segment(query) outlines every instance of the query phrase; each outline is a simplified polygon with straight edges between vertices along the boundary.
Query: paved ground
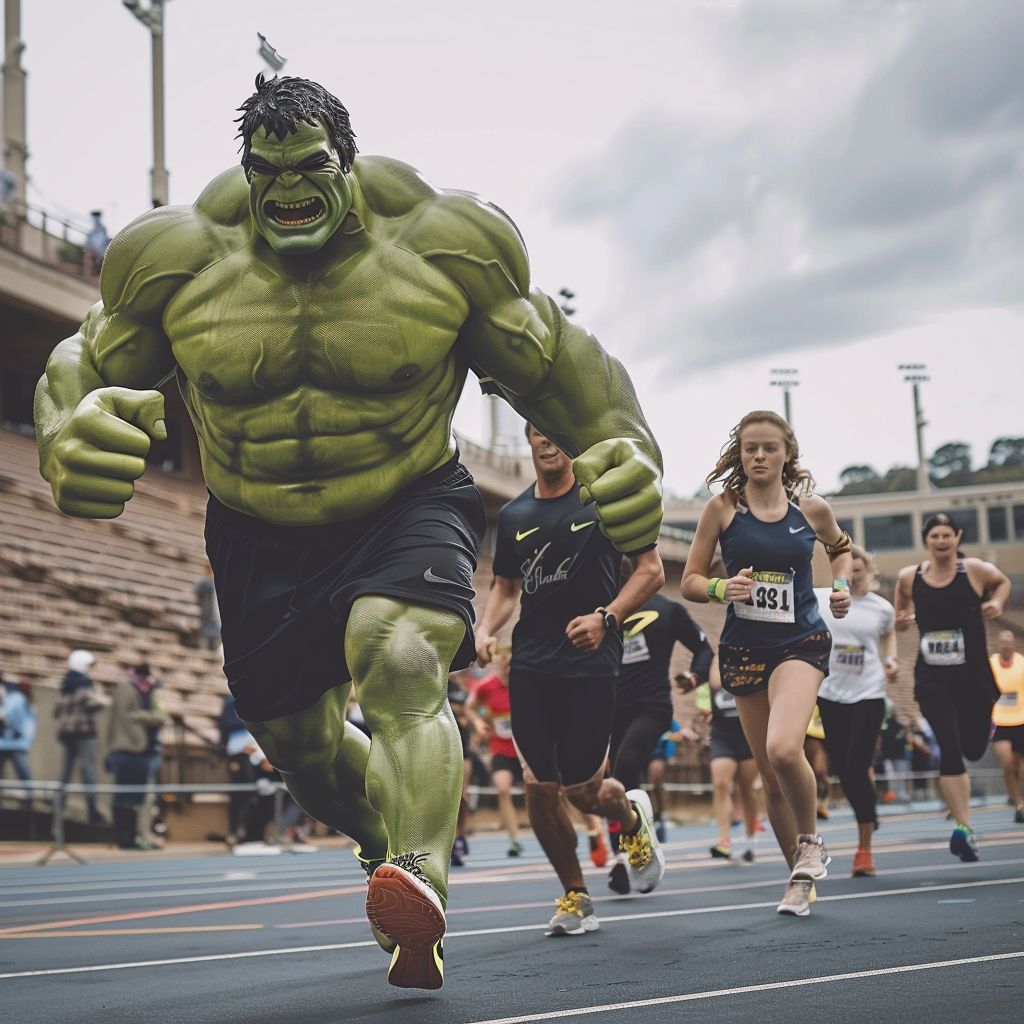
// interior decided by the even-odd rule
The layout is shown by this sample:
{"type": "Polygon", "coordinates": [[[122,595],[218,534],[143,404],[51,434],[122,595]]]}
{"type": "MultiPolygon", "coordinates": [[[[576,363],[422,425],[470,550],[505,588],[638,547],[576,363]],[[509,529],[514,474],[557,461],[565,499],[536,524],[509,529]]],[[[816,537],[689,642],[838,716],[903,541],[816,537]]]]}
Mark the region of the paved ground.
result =
{"type": "Polygon", "coordinates": [[[983,838],[981,863],[964,865],[947,853],[949,827],[940,814],[887,816],[877,837],[877,878],[849,878],[856,828],[847,813],[822,826],[834,862],[808,919],[779,917],[774,909],[784,887],[782,858],[763,836],[757,864],[741,866],[708,858],[713,831],[706,825],[669,830],[668,871],[661,889],[647,897],[621,898],[606,892],[603,870],[587,872],[602,922],[598,933],[549,940],[542,935],[558,887],[532,836],[520,861],[508,860],[498,836],[475,840],[467,867],[453,872],[445,987],[435,994],[394,989],[386,983],[387,956],[371,940],[362,910],[365,886],[351,853],[335,847],[304,856],[243,857],[129,854],[82,866],[57,857],[46,867],[15,866],[8,847],[0,871],[0,1022],[284,1024],[291,1021],[468,1024],[547,1020],[667,1022],[692,1019],[703,1024],[896,1021],[1021,1022],[1024,957],[1024,831],[1005,806],[979,810],[974,825],[983,838]]]}

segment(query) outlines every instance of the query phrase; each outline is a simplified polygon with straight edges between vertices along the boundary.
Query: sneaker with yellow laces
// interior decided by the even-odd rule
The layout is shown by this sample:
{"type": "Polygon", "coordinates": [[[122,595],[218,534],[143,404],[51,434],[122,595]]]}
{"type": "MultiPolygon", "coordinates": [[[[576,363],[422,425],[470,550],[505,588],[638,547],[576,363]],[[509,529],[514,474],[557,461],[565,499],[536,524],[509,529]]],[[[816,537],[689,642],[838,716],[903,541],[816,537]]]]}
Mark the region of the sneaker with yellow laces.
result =
{"type": "Polygon", "coordinates": [[[545,935],[549,937],[579,935],[599,929],[599,922],[595,914],[590,894],[571,891],[556,900],[556,913],[549,922],[545,935]]]}
{"type": "Polygon", "coordinates": [[[625,793],[639,820],[636,832],[631,835],[621,831],[619,841],[619,849],[627,858],[632,891],[643,893],[651,892],[661,881],[665,872],[665,858],[652,824],[653,814],[649,796],[644,790],[636,789],[625,793]]]}

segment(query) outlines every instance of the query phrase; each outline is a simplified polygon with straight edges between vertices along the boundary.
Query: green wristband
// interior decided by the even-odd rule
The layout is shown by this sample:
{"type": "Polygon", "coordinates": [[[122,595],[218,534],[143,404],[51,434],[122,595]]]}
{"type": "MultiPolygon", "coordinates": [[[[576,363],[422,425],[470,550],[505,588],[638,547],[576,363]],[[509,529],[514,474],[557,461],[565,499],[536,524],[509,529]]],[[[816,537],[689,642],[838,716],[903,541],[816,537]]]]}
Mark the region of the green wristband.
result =
{"type": "Polygon", "coordinates": [[[709,580],[707,591],[709,599],[718,603],[726,603],[726,597],[727,581],[716,577],[709,580]]]}
{"type": "Polygon", "coordinates": [[[844,591],[849,591],[850,587],[848,578],[837,578],[833,580],[832,587],[833,592],[844,591]]]}

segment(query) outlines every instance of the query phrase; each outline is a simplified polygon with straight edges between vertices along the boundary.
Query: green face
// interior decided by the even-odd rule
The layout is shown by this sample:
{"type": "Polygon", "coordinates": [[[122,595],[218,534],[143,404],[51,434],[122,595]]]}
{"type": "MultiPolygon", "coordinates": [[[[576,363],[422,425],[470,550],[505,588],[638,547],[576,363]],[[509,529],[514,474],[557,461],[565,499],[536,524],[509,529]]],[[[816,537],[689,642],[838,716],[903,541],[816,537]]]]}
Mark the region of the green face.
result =
{"type": "Polygon", "coordinates": [[[257,230],[277,252],[284,254],[315,252],[320,249],[337,229],[351,207],[352,195],[336,151],[324,129],[299,122],[296,133],[288,133],[283,141],[261,127],[253,134],[247,174],[250,184],[250,211],[257,230]]]}

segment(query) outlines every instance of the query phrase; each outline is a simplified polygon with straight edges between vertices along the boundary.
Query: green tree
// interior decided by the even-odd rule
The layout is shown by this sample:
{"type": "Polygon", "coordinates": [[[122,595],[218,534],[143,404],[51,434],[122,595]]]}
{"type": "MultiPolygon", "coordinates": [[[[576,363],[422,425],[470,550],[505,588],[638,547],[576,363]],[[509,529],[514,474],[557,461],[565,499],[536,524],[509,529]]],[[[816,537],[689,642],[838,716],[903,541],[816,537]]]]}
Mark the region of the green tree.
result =
{"type": "Polygon", "coordinates": [[[940,487],[968,485],[973,482],[971,470],[971,445],[961,442],[949,442],[937,449],[929,460],[929,474],[933,482],[940,487]]]}
{"type": "Polygon", "coordinates": [[[1024,467],[1024,437],[1002,437],[995,440],[990,448],[988,467],[1024,467]]]}

